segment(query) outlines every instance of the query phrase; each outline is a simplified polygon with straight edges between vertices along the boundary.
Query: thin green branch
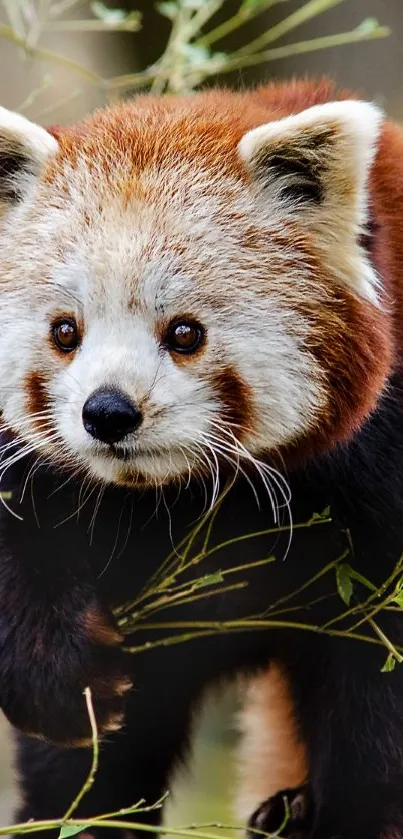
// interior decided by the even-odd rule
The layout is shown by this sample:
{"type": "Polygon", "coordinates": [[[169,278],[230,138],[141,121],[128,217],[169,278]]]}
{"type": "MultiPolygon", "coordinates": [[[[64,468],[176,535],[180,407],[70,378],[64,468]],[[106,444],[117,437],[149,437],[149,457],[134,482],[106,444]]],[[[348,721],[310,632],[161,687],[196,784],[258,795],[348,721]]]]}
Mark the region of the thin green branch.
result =
{"type": "Polygon", "coordinates": [[[80,97],[84,92],[80,89],[75,89],[68,94],[64,97],[35,112],[31,118],[38,120],[43,120],[43,119],[58,110],[64,107],[80,97]]]}
{"type": "MultiPolygon", "coordinates": [[[[202,599],[211,598],[217,595],[226,594],[247,587],[248,582],[240,582],[233,585],[206,591],[201,593],[197,592],[198,586],[190,586],[189,590],[182,591],[169,597],[163,597],[156,601],[144,606],[141,612],[141,618],[145,615],[153,614],[164,609],[180,605],[184,605],[189,603],[198,601],[202,599]]],[[[120,626],[123,624],[120,622],[120,626]]]]}
{"type": "MultiPolygon", "coordinates": [[[[186,84],[189,88],[193,87],[194,80],[199,81],[210,76],[224,74],[248,67],[275,61],[295,55],[305,54],[326,49],[388,37],[390,33],[389,27],[378,26],[370,31],[356,29],[334,35],[324,36],[271,49],[251,55],[223,58],[219,61],[209,60],[187,68],[186,84]]],[[[107,91],[128,90],[150,86],[158,75],[161,80],[169,78],[169,73],[159,66],[158,70],[155,65],[141,72],[113,77],[103,82],[107,91]]]]}
{"type": "Polygon", "coordinates": [[[304,2],[300,8],[274,26],[268,29],[255,39],[232,53],[233,60],[238,56],[243,56],[252,54],[260,51],[265,48],[268,44],[275,42],[298,27],[337,5],[345,1],[343,0],[309,0],[309,2],[304,2]]]}
{"type": "Polygon", "coordinates": [[[25,24],[20,4],[15,2],[15,0],[3,0],[3,5],[10,24],[10,28],[15,32],[16,36],[22,40],[24,40],[26,32],[25,31],[25,24]]]}
{"type": "MultiPolygon", "coordinates": [[[[138,628],[143,631],[180,630],[188,630],[184,635],[167,637],[163,639],[159,639],[155,642],[149,642],[137,647],[130,646],[124,647],[125,651],[130,653],[148,651],[159,646],[168,646],[168,640],[171,644],[187,641],[210,634],[237,632],[286,629],[301,631],[334,637],[349,639],[385,647],[385,642],[380,636],[376,638],[359,633],[352,634],[347,630],[325,630],[322,626],[315,624],[308,624],[297,621],[273,620],[258,620],[241,619],[230,621],[186,621],[147,623],[138,628]]],[[[393,648],[399,653],[403,654],[403,647],[398,646],[393,648]]]]}
{"type": "Polygon", "coordinates": [[[402,650],[394,645],[381,629],[377,623],[371,618],[367,620],[371,626],[383,645],[385,646],[394,659],[400,663],[403,663],[403,657],[402,650]]]}
{"type": "Polygon", "coordinates": [[[115,76],[104,81],[104,86],[107,93],[112,93],[115,91],[126,91],[151,87],[158,75],[162,75],[165,79],[169,76],[168,72],[162,72],[160,68],[158,73],[154,65],[142,71],[115,76]]]}
{"type": "Polygon", "coordinates": [[[87,0],[59,0],[61,1],[52,5],[50,11],[50,17],[56,18],[69,11],[74,7],[76,8],[84,5],[87,0]]]}
{"type": "MultiPolygon", "coordinates": [[[[209,557],[221,550],[247,540],[290,531],[290,525],[285,525],[283,526],[276,526],[251,533],[243,534],[232,539],[228,539],[212,547],[205,555],[209,557]]],[[[298,523],[293,525],[292,529],[293,531],[323,524],[327,524],[331,522],[331,518],[319,518],[317,519],[312,519],[307,522],[298,523]]],[[[198,556],[192,560],[191,564],[195,564],[198,560],[198,556]]]]}
{"type": "Polygon", "coordinates": [[[151,812],[161,808],[169,796],[169,792],[165,792],[157,801],[150,805],[145,805],[146,799],[142,798],[132,806],[107,813],[103,813],[93,817],[95,821],[109,820],[115,817],[119,817],[121,818],[125,815],[141,812],[142,813],[151,812]]]}
{"type": "MultiPolygon", "coordinates": [[[[196,827],[172,827],[147,824],[142,822],[118,820],[86,818],[88,819],[70,819],[66,822],[61,819],[49,820],[41,820],[22,823],[0,828],[0,835],[17,834],[28,834],[43,830],[45,831],[59,829],[67,826],[80,828],[84,830],[92,827],[115,828],[119,830],[132,832],[137,831],[142,831],[159,835],[178,836],[194,839],[223,839],[222,834],[205,832],[196,827]]],[[[219,829],[244,830],[238,825],[225,825],[218,822],[209,823],[219,829]]],[[[269,834],[258,829],[253,829],[253,834],[270,839],[274,839],[279,833],[269,834]]]]}
{"type": "Polygon", "coordinates": [[[175,583],[177,575],[188,567],[185,563],[188,555],[197,537],[202,531],[206,524],[210,522],[207,532],[207,538],[219,510],[230,488],[229,486],[224,489],[212,510],[208,510],[192,530],[179,543],[168,555],[148,581],[147,585],[140,593],[136,599],[119,607],[115,611],[116,616],[124,614],[128,611],[132,612],[142,602],[152,596],[158,595],[166,590],[175,583]]]}
{"type": "Polygon", "coordinates": [[[212,67],[207,62],[198,66],[192,67],[191,73],[205,78],[210,75],[218,75],[264,63],[268,63],[296,55],[303,54],[370,40],[389,37],[390,31],[388,27],[380,26],[367,32],[357,29],[334,35],[324,36],[310,40],[298,42],[280,47],[270,49],[260,53],[230,58],[219,65],[212,67]]]}
{"type": "Polygon", "coordinates": [[[91,730],[92,738],[92,763],[86,780],[78,794],[66,812],[61,822],[65,824],[77,809],[82,800],[92,786],[98,769],[99,761],[99,753],[98,730],[92,700],[91,691],[89,687],[85,687],[84,693],[91,730]]]}
{"type": "MultiPolygon", "coordinates": [[[[402,558],[401,558],[387,579],[367,597],[367,599],[363,602],[356,603],[341,615],[335,617],[325,624],[326,630],[340,621],[360,613],[371,605],[374,601],[379,600],[385,595],[387,591],[398,576],[402,574],[402,558]]],[[[393,595],[392,591],[392,595],[381,601],[380,605],[378,604],[372,616],[381,608],[385,608],[389,603],[393,595]]],[[[364,618],[357,623],[353,625],[352,630],[356,629],[366,619],[364,618]]]]}
{"type": "Polygon", "coordinates": [[[312,586],[320,579],[328,573],[336,568],[339,563],[346,559],[349,554],[349,549],[347,549],[334,560],[331,561],[312,577],[292,592],[278,599],[269,607],[268,607],[263,616],[266,617],[273,610],[289,602],[312,586]]]}
{"type": "Polygon", "coordinates": [[[42,94],[51,87],[52,81],[49,76],[45,76],[40,85],[36,88],[31,91],[26,98],[18,107],[18,112],[23,113],[29,109],[42,94]]]}
{"type": "Polygon", "coordinates": [[[86,81],[101,88],[104,88],[104,80],[95,73],[72,59],[45,48],[29,47],[23,37],[18,36],[16,32],[9,26],[0,22],[0,36],[10,41],[23,50],[27,57],[43,62],[48,62],[62,66],[79,76],[86,81]]]}
{"type": "Polygon", "coordinates": [[[182,76],[180,69],[184,61],[183,50],[184,43],[187,43],[185,36],[187,26],[191,20],[192,14],[191,8],[187,7],[180,1],[178,5],[178,9],[172,24],[171,32],[163,54],[155,66],[155,72],[154,79],[152,83],[152,92],[158,95],[162,93],[166,87],[178,91],[180,84],[179,80],[182,76]]]}
{"type": "Polygon", "coordinates": [[[289,0],[266,0],[257,6],[251,5],[242,5],[234,16],[224,21],[219,25],[202,36],[197,40],[197,44],[201,46],[209,47],[238,29],[258,15],[259,15],[282,2],[289,2],[289,0]]]}
{"type": "Polygon", "coordinates": [[[120,21],[109,22],[95,19],[84,19],[56,21],[48,21],[44,23],[44,30],[52,32],[54,31],[66,33],[73,32],[81,32],[85,33],[92,32],[99,32],[103,33],[112,32],[138,32],[141,28],[140,16],[137,18],[129,17],[120,21]]]}
{"type": "Polygon", "coordinates": [[[10,826],[4,828],[0,828],[0,835],[34,833],[41,830],[45,831],[59,829],[66,826],[77,827],[84,829],[93,827],[114,828],[131,832],[139,830],[155,834],[160,834],[176,836],[193,837],[196,839],[223,839],[222,835],[207,833],[195,830],[190,831],[179,827],[164,827],[132,821],[99,819],[70,819],[66,822],[60,819],[20,823],[10,826]]]}
{"type": "Polygon", "coordinates": [[[187,42],[191,42],[195,38],[210,19],[223,5],[223,0],[204,0],[203,4],[195,13],[189,23],[185,36],[187,42]]]}
{"type": "MultiPolygon", "coordinates": [[[[136,625],[146,612],[154,610],[155,600],[159,603],[168,604],[178,602],[178,595],[183,598],[187,596],[202,585],[206,583],[204,577],[177,585],[177,578],[192,567],[197,565],[219,551],[250,539],[290,531],[290,525],[276,526],[262,530],[233,537],[208,549],[208,543],[219,506],[222,502],[222,497],[216,507],[205,516],[192,531],[169,556],[162,564],[157,575],[153,575],[151,583],[134,601],[127,603],[115,610],[115,614],[122,629],[126,634],[130,633],[132,625],[136,625]],[[201,551],[186,561],[192,546],[197,536],[201,533],[207,522],[208,526],[201,551]],[[140,604],[154,597],[152,602],[140,608],[140,604]],[[170,567],[169,560],[174,560],[174,567],[170,567]]],[[[255,563],[242,564],[220,572],[220,582],[229,574],[248,569],[275,561],[275,557],[269,556],[255,563]]],[[[293,530],[329,523],[331,518],[317,516],[305,522],[294,524],[293,530]]],[[[223,588],[211,591],[210,595],[223,592],[223,588]]],[[[319,574],[326,573],[327,568],[319,574]]]]}

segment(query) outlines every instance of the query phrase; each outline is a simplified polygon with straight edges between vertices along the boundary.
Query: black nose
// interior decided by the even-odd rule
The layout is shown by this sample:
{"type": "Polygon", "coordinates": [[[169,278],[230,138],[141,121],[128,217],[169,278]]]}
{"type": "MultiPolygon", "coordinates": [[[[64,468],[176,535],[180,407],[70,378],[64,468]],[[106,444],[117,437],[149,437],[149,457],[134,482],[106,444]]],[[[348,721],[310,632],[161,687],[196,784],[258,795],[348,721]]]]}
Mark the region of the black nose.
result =
{"type": "Polygon", "coordinates": [[[142,414],[131,401],[128,397],[118,391],[111,388],[104,388],[96,391],[88,398],[83,407],[82,416],[84,428],[92,437],[103,442],[111,444],[121,441],[141,424],[142,414]]]}

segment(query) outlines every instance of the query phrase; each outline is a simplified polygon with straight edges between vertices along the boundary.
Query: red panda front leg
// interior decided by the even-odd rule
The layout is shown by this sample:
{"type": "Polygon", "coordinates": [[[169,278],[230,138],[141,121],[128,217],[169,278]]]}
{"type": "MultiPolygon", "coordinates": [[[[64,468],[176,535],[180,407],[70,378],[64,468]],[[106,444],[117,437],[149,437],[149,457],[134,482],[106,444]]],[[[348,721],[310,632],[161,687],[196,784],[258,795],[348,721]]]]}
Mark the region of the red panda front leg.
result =
{"type": "Polygon", "coordinates": [[[312,804],[307,784],[308,768],[305,746],[298,734],[290,688],[284,669],[277,664],[271,664],[268,670],[248,682],[239,719],[241,734],[241,744],[238,752],[240,783],[236,804],[237,813],[248,826],[249,839],[256,836],[255,830],[276,834],[283,825],[282,835],[295,839],[309,834],[312,826],[312,804]]]}
{"type": "Polygon", "coordinates": [[[280,790],[277,794],[264,801],[252,815],[248,822],[247,838],[254,839],[263,831],[267,834],[281,835],[287,839],[307,839],[311,833],[313,814],[312,798],[308,784],[306,784],[300,787],[280,790]]]}
{"type": "MultiPolygon", "coordinates": [[[[383,648],[344,639],[319,637],[307,643],[301,639],[297,653],[288,669],[298,726],[306,746],[309,765],[309,788],[312,799],[313,827],[309,839],[384,839],[403,835],[403,671],[398,667],[391,673],[380,672],[385,657],[383,648]]],[[[400,643],[401,628],[393,616],[381,622],[382,630],[400,643]]]]}
{"type": "MultiPolygon", "coordinates": [[[[98,601],[90,584],[78,583],[58,592],[43,580],[34,587],[30,585],[29,575],[16,577],[17,559],[10,558],[9,576],[15,585],[0,588],[0,706],[11,723],[20,730],[32,736],[66,746],[92,746],[91,725],[84,695],[84,688],[90,687],[99,734],[115,731],[123,725],[126,695],[132,684],[126,673],[125,658],[120,649],[120,637],[107,612],[98,601]]],[[[3,552],[1,574],[3,583],[7,564],[3,552]]]]}
{"type": "MultiPolygon", "coordinates": [[[[24,529],[19,520],[5,514],[1,521],[2,546],[0,560],[0,707],[13,725],[27,734],[62,745],[92,745],[91,728],[83,689],[90,687],[99,733],[109,732],[121,727],[128,693],[131,683],[127,658],[121,649],[121,637],[108,608],[99,597],[91,570],[87,565],[83,546],[73,526],[62,540],[50,514],[40,530],[35,522],[35,517],[27,502],[22,508],[24,513],[24,529]]],[[[44,480],[41,484],[44,500],[48,497],[54,483],[44,480]]],[[[20,475],[16,472],[16,487],[20,475]]]]}
{"type": "MultiPolygon", "coordinates": [[[[315,839],[394,839],[403,835],[403,673],[398,667],[391,673],[381,673],[383,651],[333,638],[320,638],[306,646],[301,640],[293,664],[287,668],[288,681],[281,669],[275,668],[251,683],[242,720],[245,737],[242,747],[242,773],[244,777],[238,809],[244,818],[248,816],[248,836],[252,839],[253,831],[277,832],[281,828],[287,809],[290,815],[281,836],[315,839]]],[[[398,626],[388,627],[383,630],[395,637],[398,626]]]]}

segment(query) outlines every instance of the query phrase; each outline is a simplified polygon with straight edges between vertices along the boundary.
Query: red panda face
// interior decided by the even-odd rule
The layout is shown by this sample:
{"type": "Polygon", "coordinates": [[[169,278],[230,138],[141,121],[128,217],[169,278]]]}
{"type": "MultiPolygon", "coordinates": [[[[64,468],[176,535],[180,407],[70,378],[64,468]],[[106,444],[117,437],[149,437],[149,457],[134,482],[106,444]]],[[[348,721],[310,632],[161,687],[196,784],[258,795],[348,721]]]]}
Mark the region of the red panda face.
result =
{"type": "Polygon", "coordinates": [[[6,427],[30,450],[102,480],[123,484],[160,484],[198,472],[214,474],[219,462],[236,466],[278,451],[287,454],[302,444],[312,451],[350,435],[374,406],[388,370],[388,353],[378,281],[359,240],[366,219],[368,170],[372,162],[380,118],[377,109],[360,102],[331,103],[276,122],[259,125],[258,115],[235,119],[225,96],[220,110],[220,97],[206,95],[187,100],[145,100],[97,114],[85,125],[51,134],[8,112],[0,112],[0,155],[4,163],[0,181],[0,405],[6,427]]]}

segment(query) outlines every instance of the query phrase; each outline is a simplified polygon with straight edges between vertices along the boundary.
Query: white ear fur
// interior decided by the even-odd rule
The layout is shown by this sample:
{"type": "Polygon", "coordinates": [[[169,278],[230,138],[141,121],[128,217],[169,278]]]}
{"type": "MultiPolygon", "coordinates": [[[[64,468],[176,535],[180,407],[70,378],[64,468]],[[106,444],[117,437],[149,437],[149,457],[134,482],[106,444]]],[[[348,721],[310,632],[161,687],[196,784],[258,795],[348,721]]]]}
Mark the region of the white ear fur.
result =
{"type": "Polygon", "coordinates": [[[298,114],[265,124],[246,133],[238,145],[239,155],[246,165],[259,196],[279,222],[294,218],[314,232],[328,266],[358,293],[375,302],[377,281],[373,270],[358,243],[359,237],[368,218],[368,179],[370,168],[375,156],[383,115],[375,105],[360,101],[341,101],[314,106],[298,114]],[[335,250],[345,249],[345,258],[335,258],[335,250]],[[355,259],[355,271],[350,268],[355,259]]]}
{"type": "Polygon", "coordinates": [[[367,168],[373,158],[380,129],[383,119],[383,114],[377,106],[363,101],[345,100],[347,101],[332,102],[314,106],[298,114],[265,124],[246,133],[239,143],[239,154],[244,161],[250,162],[262,148],[272,144],[294,142],[300,137],[303,143],[312,128],[313,134],[322,129],[329,129],[342,141],[347,141],[350,146],[351,152],[357,156],[364,155],[363,163],[367,168]]]}
{"type": "Polygon", "coordinates": [[[0,107],[0,202],[12,201],[21,198],[27,186],[28,180],[39,173],[46,159],[57,151],[58,143],[45,129],[16,113],[0,107]]]}

